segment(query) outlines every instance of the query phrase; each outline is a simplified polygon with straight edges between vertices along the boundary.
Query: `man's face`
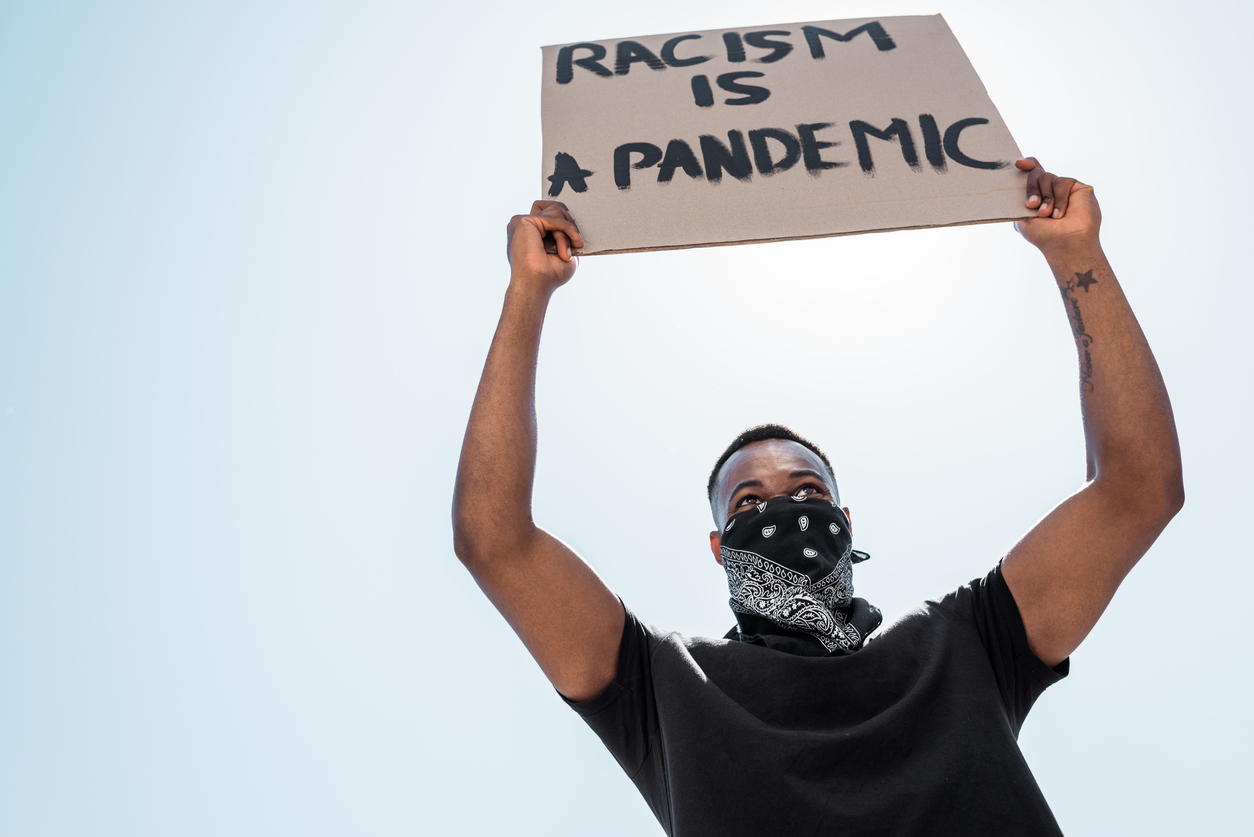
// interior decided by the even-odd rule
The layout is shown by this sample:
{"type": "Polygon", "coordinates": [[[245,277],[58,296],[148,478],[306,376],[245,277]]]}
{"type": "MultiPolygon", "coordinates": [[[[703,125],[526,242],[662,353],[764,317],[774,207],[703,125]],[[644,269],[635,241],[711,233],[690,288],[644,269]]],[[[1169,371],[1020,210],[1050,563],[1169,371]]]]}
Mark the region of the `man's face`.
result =
{"type": "Polygon", "coordinates": [[[780,439],[771,439],[749,444],[734,453],[723,466],[716,481],[713,502],[713,511],[719,528],[710,534],[711,546],[715,558],[721,566],[721,530],[732,515],[769,499],[781,496],[815,496],[839,503],[839,499],[833,481],[819,456],[798,443],[780,439]]]}

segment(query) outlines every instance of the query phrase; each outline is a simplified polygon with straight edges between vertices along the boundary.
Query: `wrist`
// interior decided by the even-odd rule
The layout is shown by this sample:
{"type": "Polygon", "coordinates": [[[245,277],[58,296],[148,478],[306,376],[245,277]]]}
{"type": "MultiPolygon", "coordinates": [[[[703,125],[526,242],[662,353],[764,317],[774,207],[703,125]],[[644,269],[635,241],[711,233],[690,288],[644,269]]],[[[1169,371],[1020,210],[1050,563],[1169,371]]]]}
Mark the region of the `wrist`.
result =
{"type": "Polygon", "coordinates": [[[546,308],[555,289],[538,277],[511,273],[510,280],[506,290],[506,302],[531,307],[546,308]]]}
{"type": "Polygon", "coordinates": [[[1105,259],[1099,240],[1096,236],[1078,236],[1061,238],[1041,244],[1038,248],[1052,267],[1063,268],[1074,263],[1091,263],[1096,259],[1105,259]]]}

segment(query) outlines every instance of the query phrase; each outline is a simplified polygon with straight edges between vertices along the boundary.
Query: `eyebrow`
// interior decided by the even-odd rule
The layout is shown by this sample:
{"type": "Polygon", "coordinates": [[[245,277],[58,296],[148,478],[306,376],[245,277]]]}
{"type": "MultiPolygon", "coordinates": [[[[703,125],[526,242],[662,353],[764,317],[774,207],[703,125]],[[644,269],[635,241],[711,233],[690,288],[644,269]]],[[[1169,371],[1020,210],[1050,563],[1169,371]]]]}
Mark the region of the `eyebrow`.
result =
{"type": "Polygon", "coordinates": [[[734,486],[728,495],[729,499],[735,495],[740,489],[747,487],[761,487],[763,484],[761,480],[755,479],[750,479],[742,481],[734,486]]]}
{"type": "MultiPolygon", "coordinates": [[[[821,482],[826,482],[826,478],[823,474],[811,469],[801,469],[790,472],[789,479],[794,479],[807,476],[817,478],[821,482]]],[[[737,483],[731,490],[728,495],[729,501],[740,489],[748,487],[761,487],[763,484],[761,480],[755,479],[749,479],[737,483]]]]}

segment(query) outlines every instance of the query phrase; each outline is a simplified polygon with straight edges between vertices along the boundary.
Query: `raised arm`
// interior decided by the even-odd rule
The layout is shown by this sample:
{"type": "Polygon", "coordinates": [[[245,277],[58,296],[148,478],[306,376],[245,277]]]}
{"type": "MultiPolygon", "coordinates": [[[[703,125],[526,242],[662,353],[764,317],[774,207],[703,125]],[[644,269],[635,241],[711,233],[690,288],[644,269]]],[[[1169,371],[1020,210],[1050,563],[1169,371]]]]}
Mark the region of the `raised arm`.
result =
{"type": "Polygon", "coordinates": [[[508,226],[508,252],[511,276],[501,316],[475,398],[461,452],[453,504],[454,550],[486,595],[514,629],[555,687],[568,698],[582,701],[596,696],[614,680],[624,615],[621,603],[587,564],[565,544],[535,525],[530,508],[536,454],[535,375],[543,319],[552,293],[571,278],[576,267],[570,246],[583,244],[567,208],[558,202],[536,201],[530,215],[513,217],[508,226]],[[545,237],[552,239],[557,254],[545,253],[545,237]]]}
{"type": "Polygon", "coordinates": [[[1055,276],[1077,345],[1081,410],[1087,449],[1087,481],[1081,489],[1049,513],[1010,551],[1003,563],[1004,577],[1019,607],[1033,652],[1051,667],[1062,661],[1081,643],[1109,603],[1120,583],[1182,506],[1184,499],[1180,453],[1169,398],[1155,359],[1099,243],[1100,211],[1091,186],[1044,172],[1034,158],[1017,162],[1019,169],[1030,171],[1028,204],[1039,216],[1017,224],[1022,235],[1041,250],[1055,276]]]}

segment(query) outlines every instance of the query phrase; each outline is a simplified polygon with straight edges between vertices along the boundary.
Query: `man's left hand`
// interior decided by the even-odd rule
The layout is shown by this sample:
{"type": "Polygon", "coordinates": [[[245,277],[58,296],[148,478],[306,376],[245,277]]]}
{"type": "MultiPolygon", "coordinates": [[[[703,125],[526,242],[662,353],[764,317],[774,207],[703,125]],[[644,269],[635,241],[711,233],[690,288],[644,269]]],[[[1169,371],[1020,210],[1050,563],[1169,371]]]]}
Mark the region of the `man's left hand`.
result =
{"type": "Polygon", "coordinates": [[[1092,187],[1073,178],[1057,176],[1044,170],[1035,157],[1016,160],[1016,168],[1028,172],[1026,207],[1036,210],[1036,217],[1018,221],[1015,226],[1025,239],[1043,251],[1064,244],[1097,244],[1101,215],[1092,187]]]}

